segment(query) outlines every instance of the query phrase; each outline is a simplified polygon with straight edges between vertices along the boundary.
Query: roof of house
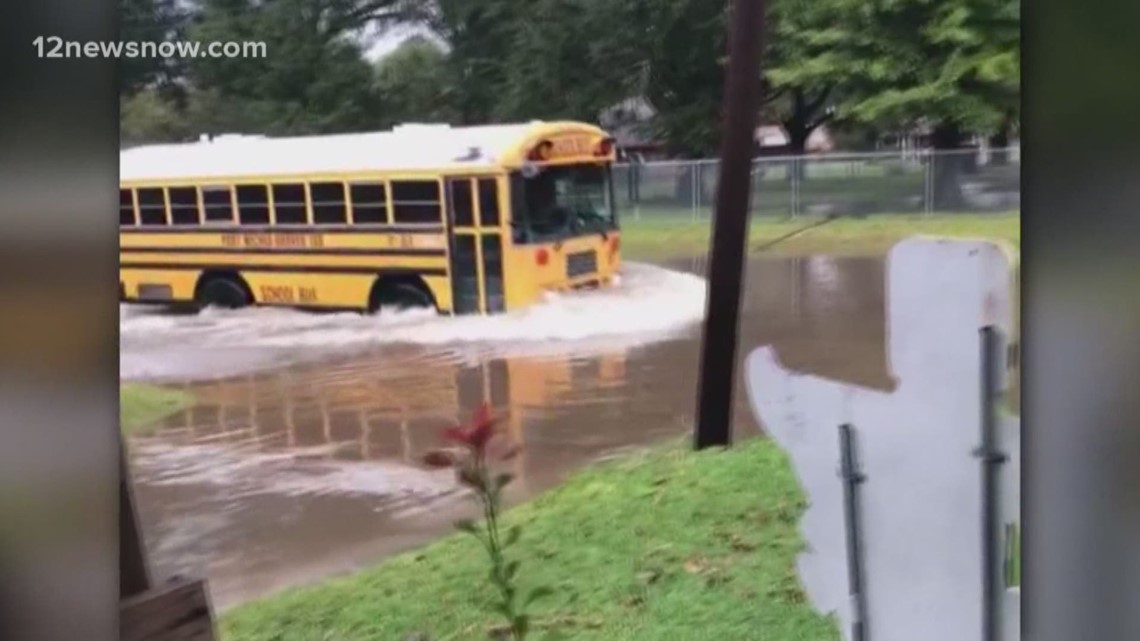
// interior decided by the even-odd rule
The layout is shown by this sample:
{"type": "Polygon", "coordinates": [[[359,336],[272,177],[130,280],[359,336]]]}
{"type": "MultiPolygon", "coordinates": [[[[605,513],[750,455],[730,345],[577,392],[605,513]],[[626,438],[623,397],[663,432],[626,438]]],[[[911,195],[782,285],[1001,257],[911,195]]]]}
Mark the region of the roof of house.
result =
{"type": "Polygon", "coordinates": [[[278,138],[259,136],[223,136],[191,143],[151,145],[120,151],[120,180],[125,181],[166,180],[188,178],[199,179],[285,175],[463,168],[502,164],[510,165],[520,161],[520,151],[539,137],[578,133],[600,136],[605,134],[596,127],[582,123],[533,121],[529,123],[466,127],[431,124],[409,124],[378,132],[278,138]]]}

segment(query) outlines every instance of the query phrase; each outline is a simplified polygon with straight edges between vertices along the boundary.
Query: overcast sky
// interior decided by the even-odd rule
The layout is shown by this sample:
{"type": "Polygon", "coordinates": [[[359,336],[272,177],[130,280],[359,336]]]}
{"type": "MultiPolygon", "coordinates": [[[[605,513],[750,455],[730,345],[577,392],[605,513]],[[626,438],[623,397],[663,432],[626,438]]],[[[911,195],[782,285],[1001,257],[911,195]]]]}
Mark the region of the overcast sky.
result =
{"type": "Polygon", "coordinates": [[[373,44],[365,50],[365,55],[369,60],[374,61],[392,52],[407,38],[414,35],[423,35],[438,41],[439,40],[424,27],[415,25],[408,25],[389,29],[380,35],[369,36],[369,40],[373,40],[373,44]]]}

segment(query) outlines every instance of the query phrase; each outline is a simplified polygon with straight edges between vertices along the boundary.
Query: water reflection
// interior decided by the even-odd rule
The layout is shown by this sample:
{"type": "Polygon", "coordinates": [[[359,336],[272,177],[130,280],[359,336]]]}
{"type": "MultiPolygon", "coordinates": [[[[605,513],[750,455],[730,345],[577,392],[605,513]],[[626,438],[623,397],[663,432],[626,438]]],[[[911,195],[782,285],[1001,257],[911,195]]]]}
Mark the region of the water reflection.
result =
{"type": "MultiPolygon", "coordinates": [[[[496,358],[470,365],[450,359],[441,359],[422,348],[384,350],[373,355],[326,365],[293,366],[284,370],[204,383],[184,383],[179,386],[199,400],[197,405],[164,421],[155,435],[136,439],[144,484],[147,480],[145,455],[160,448],[208,445],[274,461],[287,454],[295,462],[314,463],[380,462],[416,466],[423,453],[440,444],[440,431],[465,420],[480,403],[489,403],[501,419],[503,432],[513,441],[524,444],[526,454],[515,459],[516,472],[524,482],[535,474],[545,478],[560,469],[559,461],[543,461],[544,456],[561,457],[545,450],[555,442],[593,442],[597,445],[621,447],[640,441],[640,422],[607,432],[606,438],[595,439],[570,425],[576,421],[591,422],[594,412],[633,397],[627,375],[628,351],[585,357],[568,355],[537,358],[496,358]],[[528,444],[528,432],[541,431],[537,449],[528,444]]],[[[644,348],[651,352],[669,349],[668,345],[644,348]]],[[[272,491],[272,479],[266,479],[266,491],[272,491]]],[[[179,479],[167,477],[163,480],[170,485],[179,479]]]]}
{"type": "MultiPolygon", "coordinates": [[[[691,428],[695,400],[700,327],[694,324],[661,340],[583,350],[581,341],[552,342],[541,354],[504,350],[502,344],[482,346],[384,344],[353,353],[333,353],[278,369],[213,381],[181,383],[200,404],[165,421],[158,432],[131,442],[147,536],[160,571],[207,573],[219,607],[309,580],[352,569],[443,534],[466,508],[449,473],[421,469],[416,463],[424,452],[439,445],[441,429],[464,419],[484,400],[493,406],[507,435],[524,445],[523,454],[509,463],[518,480],[507,496],[514,503],[554,486],[583,464],[686,434],[691,428]]],[[[883,266],[878,259],[751,259],[748,265],[740,331],[742,355],[763,344],[774,344],[787,367],[873,387],[890,388],[884,351],[883,266]]],[[[758,432],[738,374],[734,427],[741,437],[758,432]]],[[[671,267],[703,276],[705,260],[674,262],[671,267]]]]}

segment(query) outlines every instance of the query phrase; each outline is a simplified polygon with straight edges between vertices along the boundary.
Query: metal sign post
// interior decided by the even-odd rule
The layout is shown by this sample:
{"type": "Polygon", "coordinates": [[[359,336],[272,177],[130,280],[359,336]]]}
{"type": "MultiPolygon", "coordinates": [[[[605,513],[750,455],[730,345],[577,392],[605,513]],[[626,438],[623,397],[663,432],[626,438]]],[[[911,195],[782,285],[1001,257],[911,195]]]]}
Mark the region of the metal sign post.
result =
{"type": "Polygon", "coordinates": [[[976,454],[981,459],[982,491],[982,614],[982,641],[998,641],[1000,628],[1002,579],[1002,563],[998,556],[1000,532],[998,497],[999,487],[998,482],[999,468],[1007,459],[997,443],[998,393],[1000,335],[996,327],[988,326],[980,329],[981,366],[981,444],[976,454]]]}
{"type": "Polygon", "coordinates": [[[729,444],[731,440],[732,401],[736,359],[740,297],[748,232],[751,162],[753,138],[760,98],[759,72],[765,8],[765,0],[733,0],[725,96],[726,110],[720,159],[720,170],[712,228],[705,323],[703,330],[695,441],[696,449],[729,444]]]}
{"type": "Polygon", "coordinates": [[[846,542],[849,588],[852,608],[851,641],[867,641],[867,610],[864,572],[861,515],[858,488],[866,479],[860,468],[856,452],[854,431],[850,423],[839,426],[841,458],[841,466],[840,475],[843,481],[845,534],[846,542]]]}

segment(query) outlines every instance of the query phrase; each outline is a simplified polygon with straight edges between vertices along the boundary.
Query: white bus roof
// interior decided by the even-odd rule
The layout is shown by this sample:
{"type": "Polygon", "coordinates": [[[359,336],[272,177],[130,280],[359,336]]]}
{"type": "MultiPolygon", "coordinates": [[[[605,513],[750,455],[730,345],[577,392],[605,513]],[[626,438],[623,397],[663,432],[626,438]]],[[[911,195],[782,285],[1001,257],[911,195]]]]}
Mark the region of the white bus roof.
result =
{"type": "Polygon", "coordinates": [[[120,151],[120,181],[170,181],[221,178],[385,171],[445,170],[503,164],[514,158],[523,145],[539,136],[557,135],[562,132],[605,135],[594,126],[581,123],[551,123],[535,121],[528,123],[465,127],[413,124],[397,126],[391,131],[279,138],[225,135],[198,142],[144,146],[120,151]]]}

